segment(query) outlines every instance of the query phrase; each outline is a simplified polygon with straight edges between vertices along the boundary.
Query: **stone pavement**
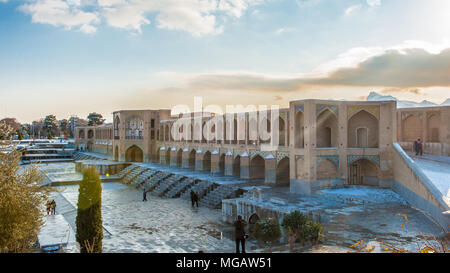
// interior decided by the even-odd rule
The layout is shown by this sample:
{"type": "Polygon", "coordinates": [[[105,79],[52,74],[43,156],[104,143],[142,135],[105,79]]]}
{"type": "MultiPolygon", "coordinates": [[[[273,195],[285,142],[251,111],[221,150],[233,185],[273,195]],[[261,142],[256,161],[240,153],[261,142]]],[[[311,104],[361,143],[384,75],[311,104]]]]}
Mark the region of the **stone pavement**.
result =
{"type": "MultiPolygon", "coordinates": [[[[151,195],[147,196],[148,202],[142,202],[142,192],[127,186],[117,183],[103,183],[102,206],[103,225],[111,234],[103,239],[104,252],[142,252],[175,253],[197,252],[201,249],[205,252],[224,253],[231,253],[235,251],[235,243],[228,237],[232,230],[229,226],[220,225],[221,210],[214,210],[202,207],[192,209],[189,202],[181,199],[165,199],[151,195]]],[[[64,188],[63,194],[71,203],[76,204],[78,196],[78,185],[57,188],[64,188]]],[[[249,242],[245,248],[249,250],[255,245],[249,242]]]]}

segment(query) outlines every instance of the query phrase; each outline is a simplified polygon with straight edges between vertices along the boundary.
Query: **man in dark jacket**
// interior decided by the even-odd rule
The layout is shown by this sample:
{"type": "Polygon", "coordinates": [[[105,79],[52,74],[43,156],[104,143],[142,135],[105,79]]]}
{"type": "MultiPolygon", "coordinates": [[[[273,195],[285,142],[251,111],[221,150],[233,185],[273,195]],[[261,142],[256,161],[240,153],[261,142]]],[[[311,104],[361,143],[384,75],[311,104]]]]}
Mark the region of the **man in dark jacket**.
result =
{"type": "Polygon", "coordinates": [[[147,201],[146,195],[147,193],[146,189],[144,187],[143,192],[143,202],[146,201],[147,201]]]}
{"type": "Polygon", "coordinates": [[[416,153],[416,157],[418,155],[419,151],[419,147],[418,140],[417,140],[415,141],[414,142],[414,150],[416,153]]]}
{"type": "Polygon", "coordinates": [[[242,248],[242,253],[245,253],[245,240],[246,236],[245,231],[246,222],[241,218],[243,217],[239,215],[237,220],[233,223],[235,230],[235,237],[236,249],[236,253],[240,253],[239,248],[239,244],[241,244],[242,248]]]}

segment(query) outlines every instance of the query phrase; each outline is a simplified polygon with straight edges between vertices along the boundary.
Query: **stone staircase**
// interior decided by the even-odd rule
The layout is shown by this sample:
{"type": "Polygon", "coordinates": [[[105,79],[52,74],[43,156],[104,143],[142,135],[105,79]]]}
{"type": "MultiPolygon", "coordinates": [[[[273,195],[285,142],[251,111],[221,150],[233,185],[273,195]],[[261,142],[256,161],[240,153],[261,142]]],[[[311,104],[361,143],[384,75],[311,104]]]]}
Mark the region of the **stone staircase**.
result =
{"type": "Polygon", "coordinates": [[[130,184],[135,178],[146,170],[148,169],[139,166],[138,167],[134,169],[125,175],[122,180],[122,183],[126,184],[130,184]]]}
{"type": "Polygon", "coordinates": [[[238,188],[234,186],[228,185],[219,185],[206,194],[203,198],[200,199],[199,204],[208,207],[216,209],[220,209],[222,205],[222,200],[227,199],[233,198],[237,197],[238,193],[238,188]]]}
{"type": "Polygon", "coordinates": [[[141,185],[141,187],[143,187],[148,191],[152,191],[158,186],[161,181],[172,175],[173,174],[162,172],[157,171],[156,173],[144,181],[141,185]]]}
{"type": "Polygon", "coordinates": [[[146,169],[145,171],[140,174],[136,177],[135,178],[131,183],[132,184],[137,186],[138,187],[139,187],[148,179],[156,173],[157,172],[151,169],[146,169]]]}
{"type": "Polygon", "coordinates": [[[188,190],[185,191],[181,196],[181,198],[188,200],[190,200],[190,191],[192,190],[196,192],[199,197],[199,201],[200,200],[207,194],[212,190],[217,187],[217,184],[214,183],[210,181],[204,180],[200,180],[199,182],[194,185],[188,190]]]}
{"type": "Polygon", "coordinates": [[[102,158],[91,155],[86,154],[81,152],[75,152],[72,157],[75,160],[107,160],[106,158],[102,158]]]}
{"type": "Polygon", "coordinates": [[[165,197],[172,198],[177,198],[187,191],[200,180],[193,178],[185,178],[185,179],[173,186],[165,195],[165,197]]]}
{"type": "Polygon", "coordinates": [[[120,179],[123,179],[125,175],[132,171],[132,170],[137,168],[139,166],[133,165],[131,165],[127,167],[122,170],[116,174],[120,179]]]}
{"type": "Polygon", "coordinates": [[[162,180],[161,181],[158,186],[154,189],[153,193],[159,196],[163,196],[174,186],[183,180],[186,177],[179,175],[172,175],[162,180]]]}

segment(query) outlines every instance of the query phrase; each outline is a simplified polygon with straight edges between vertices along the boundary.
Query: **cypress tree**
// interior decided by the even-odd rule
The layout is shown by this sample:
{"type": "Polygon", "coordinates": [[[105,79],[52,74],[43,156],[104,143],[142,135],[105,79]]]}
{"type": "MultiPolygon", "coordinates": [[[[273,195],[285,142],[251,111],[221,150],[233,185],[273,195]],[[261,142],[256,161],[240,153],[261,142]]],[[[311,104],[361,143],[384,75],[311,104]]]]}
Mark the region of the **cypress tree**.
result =
{"type": "Polygon", "coordinates": [[[76,235],[76,239],[80,246],[80,253],[102,253],[102,246],[103,232],[101,210],[101,196],[102,190],[101,181],[97,170],[93,167],[89,167],[83,171],[83,179],[80,184],[79,188],[78,207],[76,222],[77,231],[76,235]]]}

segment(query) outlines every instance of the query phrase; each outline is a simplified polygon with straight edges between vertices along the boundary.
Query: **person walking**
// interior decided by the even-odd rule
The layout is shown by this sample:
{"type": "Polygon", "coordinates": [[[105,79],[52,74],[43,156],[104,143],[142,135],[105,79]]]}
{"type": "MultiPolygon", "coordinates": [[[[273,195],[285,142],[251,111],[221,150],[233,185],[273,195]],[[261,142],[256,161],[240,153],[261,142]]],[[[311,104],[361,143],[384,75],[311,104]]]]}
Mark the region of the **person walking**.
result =
{"type": "Polygon", "coordinates": [[[414,141],[414,150],[416,154],[416,156],[417,156],[419,152],[419,148],[418,141],[421,139],[417,139],[419,140],[414,141]]]}
{"type": "Polygon", "coordinates": [[[237,219],[233,224],[235,231],[235,237],[236,249],[236,253],[240,253],[239,248],[240,243],[242,248],[242,253],[245,253],[245,241],[246,237],[245,230],[246,222],[243,220],[241,215],[239,215],[237,219]]]}
{"type": "Polygon", "coordinates": [[[423,143],[419,137],[418,142],[418,151],[419,151],[418,153],[421,157],[423,154],[423,143]]]}
{"type": "Polygon", "coordinates": [[[144,187],[143,192],[143,202],[147,201],[146,195],[147,193],[146,189],[144,187]]]}
{"type": "Polygon", "coordinates": [[[196,204],[197,208],[199,207],[198,200],[199,202],[199,198],[197,193],[195,191],[194,193],[194,203],[196,204]]]}
{"type": "Polygon", "coordinates": [[[191,204],[193,208],[195,204],[196,204],[198,208],[198,198],[199,200],[197,193],[195,191],[191,190],[190,192],[191,204]]]}
{"type": "Polygon", "coordinates": [[[55,200],[52,200],[51,203],[51,214],[54,215],[56,214],[56,204],[55,200]]]}
{"type": "Polygon", "coordinates": [[[46,209],[47,215],[49,215],[51,211],[51,205],[50,201],[47,201],[46,205],[46,209]]]}

